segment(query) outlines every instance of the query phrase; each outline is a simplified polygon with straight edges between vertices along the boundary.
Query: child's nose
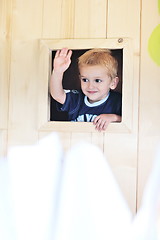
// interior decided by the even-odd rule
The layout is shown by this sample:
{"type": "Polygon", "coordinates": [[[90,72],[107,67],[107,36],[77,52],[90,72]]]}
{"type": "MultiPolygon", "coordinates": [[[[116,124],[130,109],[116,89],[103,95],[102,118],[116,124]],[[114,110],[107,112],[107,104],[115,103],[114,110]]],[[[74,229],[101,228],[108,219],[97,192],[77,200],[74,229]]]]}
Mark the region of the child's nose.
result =
{"type": "Polygon", "coordinates": [[[88,86],[90,90],[91,89],[94,88],[94,83],[93,82],[89,82],[88,86]]]}

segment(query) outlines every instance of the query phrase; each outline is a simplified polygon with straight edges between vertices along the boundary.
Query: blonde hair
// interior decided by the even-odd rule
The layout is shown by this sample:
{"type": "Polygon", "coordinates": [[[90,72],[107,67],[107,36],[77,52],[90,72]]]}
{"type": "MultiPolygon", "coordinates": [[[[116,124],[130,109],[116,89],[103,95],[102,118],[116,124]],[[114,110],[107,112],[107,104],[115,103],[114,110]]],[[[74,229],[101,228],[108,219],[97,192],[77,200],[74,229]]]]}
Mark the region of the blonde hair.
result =
{"type": "Polygon", "coordinates": [[[78,66],[79,68],[84,65],[94,66],[95,65],[100,65],[105,67],[108,73],[108,76],[112,78],[111,79],[115,78],[117,75],[118,67],[118,63],[116,59],[111,55],[111,51],[109,49],[105,49],[99,48],[97,49],[92,49],[87,51],[82,55],[78,58],[78,66]]]}

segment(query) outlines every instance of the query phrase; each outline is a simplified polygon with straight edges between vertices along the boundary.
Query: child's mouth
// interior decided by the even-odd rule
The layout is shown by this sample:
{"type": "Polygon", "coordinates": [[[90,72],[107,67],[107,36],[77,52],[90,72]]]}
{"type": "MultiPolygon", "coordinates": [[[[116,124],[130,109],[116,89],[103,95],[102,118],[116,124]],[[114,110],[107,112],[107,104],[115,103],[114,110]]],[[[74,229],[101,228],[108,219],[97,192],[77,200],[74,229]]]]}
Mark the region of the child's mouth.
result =
{"type": "Polygon", "coordinates": [[[97,93],[97,91],[88,91],[89,94],[93,94],[97,93]]]}

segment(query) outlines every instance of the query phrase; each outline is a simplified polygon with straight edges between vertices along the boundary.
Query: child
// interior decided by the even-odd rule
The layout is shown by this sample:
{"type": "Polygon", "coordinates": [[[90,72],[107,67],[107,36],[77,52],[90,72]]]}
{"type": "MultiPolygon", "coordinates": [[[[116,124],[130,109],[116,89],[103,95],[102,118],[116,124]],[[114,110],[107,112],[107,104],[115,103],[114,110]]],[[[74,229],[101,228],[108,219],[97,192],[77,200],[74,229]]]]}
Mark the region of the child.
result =
{"type": "Polygon", "coordinates": [[[50,88],[51,96],[58,102],[58,106],[57,106],[60,111],[68,111],[69,121],[78,121],[93,122],[93,123],[98,131],[105,130],[110,122],[121,122],[121,105],[122,101],[120,93],[112,91],[117,85],[119,80],[117,74],[118,64],[116,60],[111,54],[109,50],[105,49],[93,49],[86,52],[78,58],[78,66],[80,75],[81,87],[81,91],[73,90],[64,90],[62,86],[63,73],[67,70],[71,62],[72,51],[65,48],[62,49],[57,51],[54,60],[53,67],[53,71],[51,77],[50,84],[50,88]]]}

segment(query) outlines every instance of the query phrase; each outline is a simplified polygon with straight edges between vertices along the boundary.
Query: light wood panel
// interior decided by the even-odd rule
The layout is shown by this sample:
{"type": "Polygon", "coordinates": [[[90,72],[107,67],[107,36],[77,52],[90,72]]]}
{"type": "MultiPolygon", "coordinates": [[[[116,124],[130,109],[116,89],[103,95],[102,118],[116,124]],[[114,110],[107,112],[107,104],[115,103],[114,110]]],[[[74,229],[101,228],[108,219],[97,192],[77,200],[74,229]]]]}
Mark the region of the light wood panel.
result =
{"type": "Polygon", "coordinates": [[[158,13],[158,3],[156,0],[152,1],[146,0],[142,2],[143,11],[142,14],[142,31],[141,58],[141,62],[140,83],[141,81],[140,90],[140,108],[139,131],[139,147],[138,170],[138,206],[140,206],[143,190],[151,170],[153,161],[155,157],[155,152],[160,142],[160,123],[159,125],[160,114],[160,67],[155,64],[150,57],[148,51],[148,40],[153,30],[160,22],[160,16],[158,13]],[[151,18],[148,16],[152,16],[151,18]]]}
{"type": "Polygon", "coordinates": [[[12,22],[13,32],[13,39],[24,39],[26,42],[28,38],[29,39],[34,39],[41,38],[42,34],[42,14],[43,4],[43,0],[36,1],[38,0],[33,1],[29,0],[27,1],[17,0],[13,0],[13,10],[12,8],[13,14],[12,22]]]}
{"type": "Polygon", "coordinates": [[[4,159],[6,157],[7,153],[7,130],[0,130],[0,160],[4,159]]]}
{"type": "Polygon", "coordinates": [[[138,40],[137,45],[138,51],[139,53],[139,43],[138,45],[139,39],[139,35],[136,34],[140,32],[140,10],[141,4],[140,0],[131,1],[129,0],[120,0],[122,1],[116,0],[108,0],[108,9],[107,28],[107,37],[122,37],[122,38],[127,36],[130,37],[135,40],[138,40]]]}
{"type": "MultiPolygon", "coordinates": [[[[123,64],[123,68],[124,74],[126,70],[131,64],[133,70],[131,74],[125,77],[125,81],[129,81],[127,79],[133,78],[132,86],[128,86],[123,85],[123,93],[127,91],[127,92],[131,91],[130,93],[133,97],[132,102],[133,106],[132,113],[129,113],[129,109],[125,112],[133,115],[133,127],[135,132],[137,132],[138,122],[138,114],[139,92],[139,82],[140,60],[140,30],[141,4],[140,0],[131,1],[129,0],[124,0],[120,1],[116,0],[108,0],[108,7],[107,30],[107,38],[122,38],[122,41],[124,36],[130,38],[130,48],[129,52],[134,54],[126,57],[123,64]],[[129,63],[129,59],[133,56],[133,61],[129,63]]],[[[126,102],[131,100],[127,95],[126,102]]]]}
{"type": "MultiPolygon", "coordinates": [[[[139,80],[140,64],[140,30],[141,30],[140,26],[141,22],[140,23],[141,17],[141,1],[139,0],[132,1],[128,0],[124,0],[120,1],[116,0],[109,0],[108,3],[108,7],[107,30],[107,38],[115,38],[113,37],[122,38],[122,40],[124,36],[127,36],[130,40],[131,43],[130,48],[130,53],[132,52],[133,61],[132,62],[126,61],[123,63],[123,71],[125,72],[128,67],[128,65],[132,64],[133,71],[130,76],[128,74],[128,79],[133,78],[132,85],[133,83],[132,87],[126,86],[128,87],[123,86],[123,91],[126,92],[132,91],[131,94],[133,97],[132,101],[133,107],[132,112],[133,122],[134,133],[136,133],[138,129],[138,118],[139,106],[138,108],[139,100],[139,84],[140,78],[139,80]]],[[[130,100],[132,100],[127,97],[126,102],[130,100]]],[[[132,57],[128,55],[128,60],[132,57]]],[[[129,109],[126,112],[128,115],[129,109]]],[[[125,79],[127,79],[127,76],[126,77],[125,79]]]]}
{"type": "Polygon", "coordinates": [[[10,95],[9,124],[9,145],[22,144],[31,144],[35,142],[38,137],[37,126],[37,101],[38,77],[39,56],[38,39],[41,38],[42,30],[42,17],[43,1],[27,1],[13,0],[13,13],[12,30],[13,28],[12,47],[11,69],[10,78],[11,76],[10,85],[10,95]]]}
{"type": "Polygon", "coordinates": [[[91,143],[97,146],[101,149],[102,152],[104,152],[104,137],[105,133],[103,132],[96,133],[98,132],[94,133],[92,131],[92,138],[91,143]]]}
{"type": "Polygon", "coordinates": [[[9,77],[10,71],[9,73],[10,61],[10,53],[11,43],[10,45],[11,37],[11,18],[12,8],[11,10],[12,5],[12,1],[7,1],[4,0],[0,1],[0,51],[0,129],[7,129],[8,121],[8,101],[9,81],[9,77]]]}
{"type": "Polygon", "coordinates": [[[44,1],[43,25],[43,38],[54,38],[52,39],[59,38],[63,39],[66,38],[106,38],[106,21],[107,1],[101,0],[81,0],[83,1],[75,0],[53,0],[55,1],[49,0],[44,1]]]}
{"type": "Polygon", "coordinates": [[[0,77],[0,128],[4,129],[5,127],[7,130],[8,118],[8,100],[9,80],[9,74],[10,56],[10,44],[4,39],[0,39],[0,77]]]}
{"type": "MultiPolygon", "coordinates": [[[[107,9],[107,1],[75,1],[75,14],[74,37],[68,41],[64,39],[58,39],[53,42],[52,40],[44,43],[45,47],[48,46],[48,49],[56,49],[65,46],[74,49],[82,49],[94,47],[110,47],[107,45],[102,43],[102,38],[106,38],[106,33],[110,40],[112,47],[110,48],[116,48],[116,44],[120,46],[126,38],[131,39],[128,47],[129,51],[126,53],[124,49],[124,57],[123,86],[123,122],[120,124],[111,124],[104,135],[100,134],[93,130],[93,125],[81,123],[82,127],[81,132],[78,132],[80,127],[67,123],[67,127],[63,122],[55,123],[47,122],[47,109],[46,107],[48,95],[43,92],[44,100],[41,99],[41,106],[44,106],[43,102],[45,102],[44,112],[46,116],[42,116],[43,112],[40,110],[40,131],[58,131],[71,132],[71,139],[67,138],[70,143],[71,141],[71,146],[82,140],[86,140],[99,146],[104,152],[106,157],[110,155],[111,166],[127,200],[132,211],[135,212],[136,208],[136,203],[137,165],[137,141],[138,119],[138,106],[139,72],[139,47],[140,31],[139,27],[140,23],[140,2],[132,3],[130,8],[128,1],[124,1],[121,7],[122,3],[118,1],[114,2],[108,1],[108,11],[107,9]],[[128,13],[126,9],[130,11],[132,20],[128,21],[128,25],[126,27],[126,21],[128,17],[128,13]],[[120,12],[118,22],[114,12],[116,7],[120,12]],[[127,154],[125,163],[123,157],[125,150],[131,158],[127,161],[127,154]],[[88,38],[88,45],[84,40],[73,39],[76,38],[88,38]],[[100,44],[93,44],[95,38],[99,38],[100,44]],[[125,147],[125,142],[131,143],[126,151],[125,147]],[[125,131],[121,126],[126,124],[128,131],[125,131]],[[114,45],[113,43],[116,35],[117,43],[114,45]],[[128,28],[130,29],[134,28],[136,30],[128,32],[128,28]],[[128,191],[128,185],[132,188],[131,192],[128,191]],[[124,16],[124,21],[119,21],[121,20],[120,16],[124,16]],[[119,42],[118,39],[125,36],[126,37],[119,42]],[[121,160],[117,163],[116,158],[118,157],[121,160]],[[135,16],[137,23],[136,27],[134,20],[135,16]],[[115,149],[115,145],[118,150],[117,152],[115,149]],[[107,33],[106,30],[106,22],[107,24],[107,33]],[[122,137],[124,141],[120,141],[122,137]],[[78,10],[83,9],[83,12],[78,10]],[[126,71],[131,68],[131,71],[126,71]],[[113,34],[116,32],[117,35],[113,34]]],[[[46,61],[50,61],[48,57],[49,53],[43,53],[45,61],[43,65],[48,71],[49,67],[46,65],[46,61]]],[[[48,36],[50,36],[51,29],[48,27],[48,36]]],[[[46,81],[44,84],[46,90],[47,83],[46,81]]],[[[69,26],[71,26],[71,21],[68,21],[69,26]]],[[[41,47],[41,53],[45,50],[41,47]]],[[[47,74],[40,74],[47,77],[47,74]]],[[[73,9],[73,4],[71,4],[71,9],[73,9]]],[[[43,89],[43,85],[41,85],[41,89],[43,89]]],[[[44,71],[44,68],[40,68],[44,71]]],[[[71,15],[73,16],[73,11],[71,15]]]]}
{"type": "Polygon", "coordinates": [[[0,159],[2,159],[6,157],[7,149],[7,144],[8,124],[8,116],[9,96],[9,86],[10,66],[10,61],[11,41],[11,27],[12,7],[12,1],[7,1],[4,0],[0,1],[0,159]]]}
{"type": "MultiPolygon", "coordinates": [[[[121,188],[126,199],[133,213],[136,211],[136,204],[137,170],[137,162],[138,140],[138,117],[139,105],[138,107],[139,99],[139,73],[140,69],[139,66],[140,44],[140,0],[133,1],[125,0],[120,1],[116,0],[109,0],[108,3],[107,33],[107,37],[110,38],[116,37],[119,38],[128,37],[132,43],[130,47],[130,53],[132,52],[133,61],[129,63],[127,60],[123,62],[123,71],[125,71],[128,65],[132,64],[133,72],[124,79],[123,80],[123,98],[126,103],[132,101],[132,110],[130,113],[127,109],[127,104],[122,106],[124,116],[125,114],[130,118],[132,114],[132,130],[130,133],[113,135],[105,133],[104,147],[104,151],[105,155],[109,162],[121,188]],[[125,81],[129,81],[128,80],[133,77],[132,86],[125,86],[125,81]],[[132,95],[132,100],[128,96],[124,96],[126,91],[132,95]]],[[[128,60],[131,58],[128,56],[128,60]]]]}
{"type": "Polygon", "coordinates": [[[125,199],[126,199],[129,206],[132,212],[135,213],[136,211],[136,199],[137,177],[137,147],[136,149],[137,143],[137,135],[129,134],[119,134],[113,135],[109,134],[105,134],[104,143],[104,153],[106,157],[106,158],[110,165],[117,182],[121,189],[125,199]]]}
{"type": "Polygon", "coordinates": [[[75,18],[74,33],[74,37],[77,38],[106,38],[106,19],[107,5],[107,1],[101,0],[84,0],[78,1],[80,0],[75,0],[75,18]]]}
{"type": "Polygon", "coordinates": [[[37,136],[37,121],[38,123],[37,116],[38,112],[37,111],[37,104],[38,100],[37,96],[38,88],[38,81],[37,77],[38,67],[38,41],[21,41],[15,40],[12,44],[12,61],[11,72],[10,95],[10,100],[9,123],[9,144],[24,144],[25,142],[29,144],[36,140],[37,136]]]}
{"type": "Polygon", "coordinates": [[[43,14],[43,38],[54,38],[52,39],[59,38],[73,38],[74,36],[75,13],[75,5],[74,0],[50,0],[46,0],[44,1],[43,14]]]}
{"type": "MultiPolygon", "coordinates": [[[[159,141],[160,131],[159,123],[160,113],[159,109],[160,101],[159,95],[160,83],[159,79],[160,73],[160,69],[150,58],[147,51],[147,42],[150,35],[155,26],[159,23],[160,17],[158,13],[157,1],[141,0],[137,0],[133,1],[125,0],[120,1],[116,0],[65,0],[41,0],[29,1],[15,0],[11,1],[0,0],[0,52],[1,56],[0,61],[0,127],[0,141],[1,145],[0,149],[1,155],[5,152],[7,140],[8,112],[8,104],[9,106],[9,145],[22,144],[33,144],[40,138],[52,131],[57,131],[62,141],[62,145],[66,151],[76,143],[82,140],[86,140],[97,145],[101,148],[109,162],[121,188],[133,212],[135,212],[136,205],[137,153],[139,162],[138,167],[138,203],[139,205],[145,183],[151,167],[155,149],[159,141]],[[97,133],[94,128],[90,123],[84,127],[82,122],[78,130],[73,124],[67,129],[61,123],[51,124],[49,122],[47,129],[45,127],[40,129],[41,121],[38,119],[44,114],[41,110],[45,104],[45,116],[41,123],[46,122],[48,107],[48,74],[41,75],[42,68],[46,68],[49,58],[48,52],[43,60],[43,64],[40,63],[43,50],[40,46],[40,39],[57,39],[56,47],[62,47],[61,39],[63,44],[67,44],[66,39],[72,39],[72,46],[82,48],[91,47],[94,39],[104,40],[107,35],[108,40],[123,38],[128,39],[131,43],[128,58],[129,60],[124,62],[124,73],[126,81],[123,86],[123,95],[125,91],[129,97],[124,96],[123,101],[128,104],[123,110],[123,117],[129,126],[127,131],[123,124],[111,124],[105,133],[97,133]],[[140,29],[142,42],[141,45],[141,63],[140,60],[140,29]],[[129,76],[127,70],[132,63],[132,70],[129,76]],[[83,42],[84,38],[89,38],[89,45],[83,42]],[[142,24],[140,27],[140,16],[142,16],[142,24]],[[139,72],[140,74],[140,92],[139,89],[139,72]],[[13,33],[11,39],[11,24],[13,33]],[[139,126],[139,140],[138,137],[138,124],[139,126]],[[140,94],[140,106],[139,103],[139,92],[140,94]],[[11,58],[11,69],[10,66],[10,56],[11,58]],[[78,38],[83,41],[78,42],[78,38]],[[10,53],[11,47],[12,40],[12,50],[10,53]],[[11,81],[9,86],[9,77],[11,81]],[[127,83],[127,75],[129,80],[127,83]]],[[[114,48],[122,44],[117,42],[114,46],[114,48]]]]}
{"type": "Polygon", "coordinates": [[[81,131],[76,133],[74,132],[72,132],[71,137],[71,146],[75,146],[74,145],[79,143],[80,142],[86,142],[91,143],[92,136],[90,132],[86,133],[85,133],[81,131]]]}
{"type": "Polygon", "coordinates": [[[58,139],[59,138],[62,149],[62,150],[64,153],[64,154],[68,151],[70,150],[71,146],[71,133],[69,132],[63,133],[65,132],[55,132],[51,131],[53,132],[49,131],[39,131],[39,139],[41,139],[45,137],[46,137],[52,133],[58,134],[57,135],[58,139]]]}
{"type": "Polygon", "coordinates": [[[60,139],[62,146],[62,147],[64,151],[65,152],[69,151],[71,147],[71,136],[72,134],[70,132],[64,133],[65,132],[61,133],[63,132],[58,132],[58,135],[60,139]]]}

